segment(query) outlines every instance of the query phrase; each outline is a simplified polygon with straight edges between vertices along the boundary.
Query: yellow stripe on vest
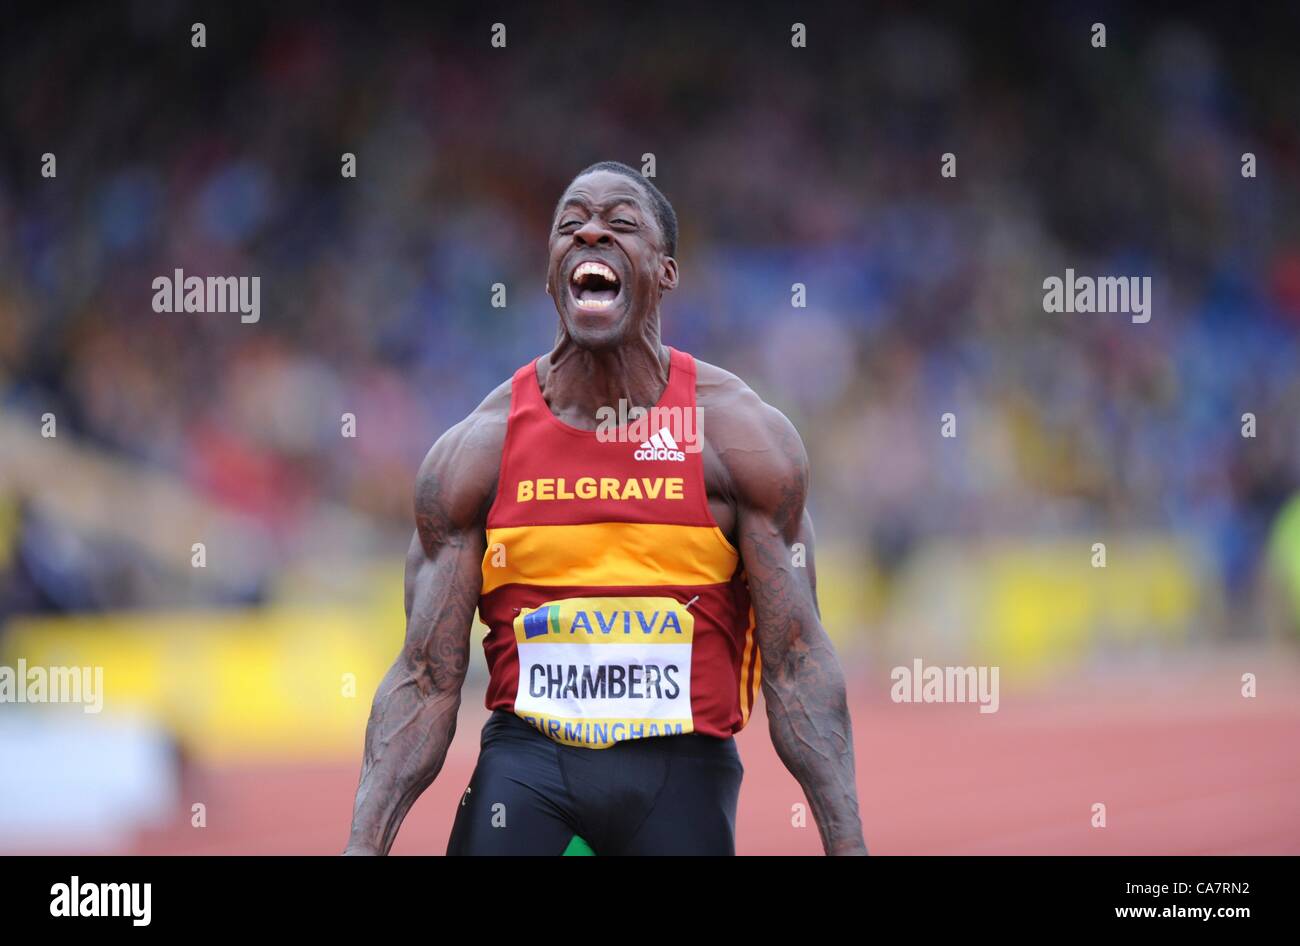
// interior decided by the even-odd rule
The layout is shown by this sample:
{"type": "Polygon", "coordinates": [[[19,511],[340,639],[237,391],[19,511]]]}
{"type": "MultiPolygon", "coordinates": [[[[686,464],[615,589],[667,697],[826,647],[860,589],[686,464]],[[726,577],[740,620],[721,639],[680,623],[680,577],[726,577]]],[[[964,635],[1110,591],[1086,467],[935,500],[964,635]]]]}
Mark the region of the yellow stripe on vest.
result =
{"type": "Polygon", "coordinates": [[[729,582],[738,562],[737,553],[717,527],[631,523],[597,523],[593,524],[506,527],[487,529],[487,548],[482,562],[483,594],[510,583],[546,586],[606,587],[621,586],[690,586],[729,582]]]}

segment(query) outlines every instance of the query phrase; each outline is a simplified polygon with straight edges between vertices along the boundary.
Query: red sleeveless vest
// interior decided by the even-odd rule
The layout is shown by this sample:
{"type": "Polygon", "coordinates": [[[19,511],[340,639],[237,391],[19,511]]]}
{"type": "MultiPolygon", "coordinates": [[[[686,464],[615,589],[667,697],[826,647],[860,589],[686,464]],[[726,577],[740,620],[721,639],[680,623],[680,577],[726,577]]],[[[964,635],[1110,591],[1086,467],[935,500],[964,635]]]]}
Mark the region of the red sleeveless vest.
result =
{"type": "Polygon", "coordinates": [[[534,361],[516,371],[496,498],[488,514],[479,613],[489,632],[483,644],[490,673],[487,708],[510,710],[559,743],[602,749],[623,740],[695,732],[725,738],[746,725],[759,687],[760,668],[749,592],[738,554],[712,519],[705,490],[692,356],[670,348],[669,381],[658,404],[641,415],[602,418],[598,431],[584,431],[565,424],[551,412],[541,394],[534,361]]]}

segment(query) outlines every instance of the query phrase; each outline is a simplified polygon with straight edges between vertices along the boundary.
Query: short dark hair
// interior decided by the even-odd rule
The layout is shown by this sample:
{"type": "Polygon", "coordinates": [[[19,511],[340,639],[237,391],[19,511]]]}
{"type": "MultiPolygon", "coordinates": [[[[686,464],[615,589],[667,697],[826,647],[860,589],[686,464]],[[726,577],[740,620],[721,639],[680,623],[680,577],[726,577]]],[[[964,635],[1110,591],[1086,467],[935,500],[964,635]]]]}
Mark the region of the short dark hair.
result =
{"type": "Polygon", "coordinates": [[[628,165],[615,161],[602,161],[591,165],[577,174],[573,180],[597,171],[608,171],[635,180],[644,188],[652,201],[654,213],[662,233],[667,256],[676,256],[678,232],[677,217],[671,204],[653,182],[628,165]]]}

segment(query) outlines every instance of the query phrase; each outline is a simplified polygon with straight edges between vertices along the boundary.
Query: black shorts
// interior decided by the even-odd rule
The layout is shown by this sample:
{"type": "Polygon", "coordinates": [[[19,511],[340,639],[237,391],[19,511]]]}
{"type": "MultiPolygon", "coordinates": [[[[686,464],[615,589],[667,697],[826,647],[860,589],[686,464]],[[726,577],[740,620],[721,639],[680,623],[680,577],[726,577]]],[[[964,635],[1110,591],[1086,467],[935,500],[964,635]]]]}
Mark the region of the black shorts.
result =
{"type": "Polygon", "coordinates": [[[482,729],[480,756],[472,779],[461,799],[448,846],[447,855],[557,855],[576,852],[586,844],[596,855],[733,855],[735,816],[743,770],[734,739],[688,734],[629,740],[601,750],[567,746],[549,739],[519,717],[497,709],[482,729]]]}

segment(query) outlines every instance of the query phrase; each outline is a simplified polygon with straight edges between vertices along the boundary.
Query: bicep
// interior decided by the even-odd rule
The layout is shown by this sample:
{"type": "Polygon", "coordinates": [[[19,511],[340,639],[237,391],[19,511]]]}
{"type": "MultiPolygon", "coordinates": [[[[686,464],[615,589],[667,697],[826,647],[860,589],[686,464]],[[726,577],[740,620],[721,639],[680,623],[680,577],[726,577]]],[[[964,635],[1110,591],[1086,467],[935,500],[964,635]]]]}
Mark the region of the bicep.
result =
{"type": "Polygon", "coordinates": [[[408,557],[406,583],[407,623],[404,656],[409,663],[424,669],[433,689],[457,688],[464,678],[469,662],[469,635],[481,588],[482,536],[467,532],[456,536],[455,542],[446,542],[426,552],[417,534],[408,557]]]}
{"type": "Polygon", "coordinates": [[[428,454],[417,479],[414,508],[416,527],[407,555],[405,583],[406,635],[403,655],[409,666],[422,670],[433,688],[458,687],[468,666],[470,630],[481,590],[481,566],[486,541],[483,523],[489,491],[485,491],[481,467],[490,466],[491,453],[467,450],[464,430],[453,429],[428,454]]]}
{"type": "Polygon", "coordinates": [[[798,644],[824,637],[819,621],[815,590],[812,523],[806,508],[808,473],[807,455],[796,432],[784,417],[772,411],[765,426],[765,449],[745,452],[732,467],[737,487],[740,548],[756,616],[756,634],[766,669],[778,664],[799,650],[798,644]]]}

